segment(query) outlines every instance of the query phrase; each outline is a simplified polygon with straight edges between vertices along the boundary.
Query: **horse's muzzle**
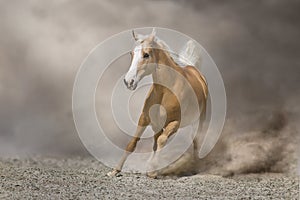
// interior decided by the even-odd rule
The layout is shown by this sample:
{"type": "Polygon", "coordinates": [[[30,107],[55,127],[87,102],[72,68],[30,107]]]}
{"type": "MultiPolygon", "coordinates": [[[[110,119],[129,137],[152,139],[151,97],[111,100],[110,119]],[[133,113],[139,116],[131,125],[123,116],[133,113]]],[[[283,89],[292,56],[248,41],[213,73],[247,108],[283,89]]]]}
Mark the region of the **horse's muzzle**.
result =
{"type": "Polygon", "coordinates": [[[129,90],[135,90],[137,86],[137,82],[134,81],[134,79],[131,79],[128,83],[124,78],[124,83],[129,90]]]}

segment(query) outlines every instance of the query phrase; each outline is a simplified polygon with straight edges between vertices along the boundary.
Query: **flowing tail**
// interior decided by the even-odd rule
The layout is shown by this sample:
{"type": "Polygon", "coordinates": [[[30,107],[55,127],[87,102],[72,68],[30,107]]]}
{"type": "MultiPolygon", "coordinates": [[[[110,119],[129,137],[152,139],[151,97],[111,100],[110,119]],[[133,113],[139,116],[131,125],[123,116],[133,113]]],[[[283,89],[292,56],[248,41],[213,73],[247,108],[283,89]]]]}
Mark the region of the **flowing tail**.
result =
{"type": "Polygon", "coordinates": [[[199,69],[200,69],[202,61],[201,52],[201,50],[199,46],[197,46],[195,41],[193,40],[189,40],[182,49],[179,55],[179,59],[181,63],[185,63],[184,64],[193,66],[199,69]]]}

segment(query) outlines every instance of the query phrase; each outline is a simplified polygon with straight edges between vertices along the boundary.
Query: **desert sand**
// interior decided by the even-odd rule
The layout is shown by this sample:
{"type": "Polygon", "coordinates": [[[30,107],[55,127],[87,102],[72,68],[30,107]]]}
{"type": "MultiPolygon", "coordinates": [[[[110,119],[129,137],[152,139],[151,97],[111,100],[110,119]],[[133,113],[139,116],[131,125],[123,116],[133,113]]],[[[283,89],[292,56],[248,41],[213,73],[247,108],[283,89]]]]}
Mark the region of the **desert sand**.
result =
{"type": "Polygon", "coordinates": [[[225,178],[225,177],[207,174],[177,177],[165,177],[156,179],[152,179],[143,174],[127,173],[122,173],[117,177],[107,177],[106,174],[110,169],[104,166],[98,161],[92,158],[71,158],[67,159],[57,158],[46,158],[39,157],[23,159],[0,159],[0,174],[1,178],[0,189],[0,199],[299,199],[299,180],[297,176],[278,173],[268,173],[237,175],[225,178]]]}

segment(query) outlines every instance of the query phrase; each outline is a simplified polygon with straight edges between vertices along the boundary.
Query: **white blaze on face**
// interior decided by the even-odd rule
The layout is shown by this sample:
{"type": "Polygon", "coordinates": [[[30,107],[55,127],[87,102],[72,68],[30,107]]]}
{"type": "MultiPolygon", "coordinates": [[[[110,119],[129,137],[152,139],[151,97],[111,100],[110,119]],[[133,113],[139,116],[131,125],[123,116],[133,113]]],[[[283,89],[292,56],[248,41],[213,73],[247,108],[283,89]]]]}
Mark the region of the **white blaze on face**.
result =
{"type": "Polygon", "coordinates": [[[139,45],[137,46],[136,46],[133,52],[134,52],[133,57],[130,68],[125,77],[125,80],[129,85],[133,79],[135,85],[136,83],[137,85],[136,81],[138,81],[136,76],[137,74],[137,70],[139,61],[142,57],[142,47],[143,46],[139,45]]]}

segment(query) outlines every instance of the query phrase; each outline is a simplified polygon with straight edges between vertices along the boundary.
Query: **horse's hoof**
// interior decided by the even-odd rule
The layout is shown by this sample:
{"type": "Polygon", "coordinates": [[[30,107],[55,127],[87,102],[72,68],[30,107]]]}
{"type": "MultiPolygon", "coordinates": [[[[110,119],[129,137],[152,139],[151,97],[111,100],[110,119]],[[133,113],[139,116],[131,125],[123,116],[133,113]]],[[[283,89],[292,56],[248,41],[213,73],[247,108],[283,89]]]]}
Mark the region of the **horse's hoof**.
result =
{"type": "Polygon", "coordinates": [[[158,175],[157,172],[148,172],[147,175],[150,179],[151,178],[156,179],[158,175]]]}
{"type": "Polygon", "coordinates": [[[111,177],[115,176],[119,176],[118,175],[120,171],[115,169],[114,170],[108,173],[107,172],[107,176],[111,177]]]}

